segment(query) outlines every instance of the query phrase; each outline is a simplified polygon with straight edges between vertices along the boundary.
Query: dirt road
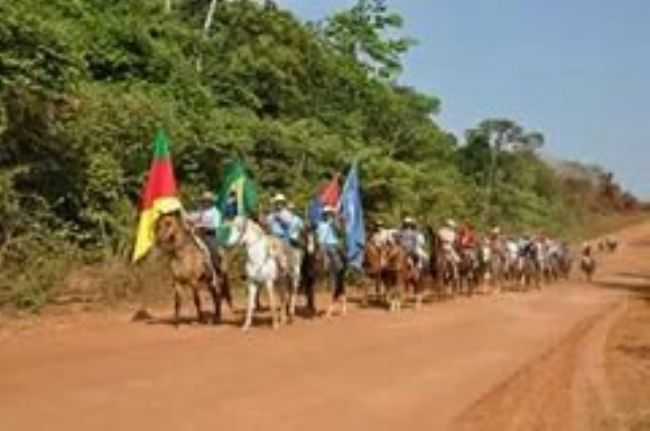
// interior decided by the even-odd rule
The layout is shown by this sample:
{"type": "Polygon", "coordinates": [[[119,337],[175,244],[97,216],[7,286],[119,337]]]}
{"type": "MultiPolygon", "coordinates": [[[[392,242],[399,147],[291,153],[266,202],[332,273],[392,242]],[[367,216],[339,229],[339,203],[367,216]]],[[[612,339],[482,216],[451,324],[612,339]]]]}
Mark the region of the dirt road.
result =
{"type": "Polygon", "coordinates": [[[45,327],[3,336],[0,342],[0,430],[112,430],[123,429],[194,430],[217,429],[240,430],[422,429],[539,430],[593,430],[605,425],[614,406],[602,359],[608,332],[623,311],[629,294],[626,290],[605,288],[619,273],[644,270],[650,252],[650,223],[621,232],[623,246],[616,255],[603,258],[598,287],[576,282],[546,288],[542,292],[488,296],[427,305],[420,313],[408,310],[397,316],[378,310],[354,310],[347,318],[298,322],[275,333],[262,325],[245,336],[232,326],[185,326],[177,330],[165,324],[130,323],[127,316],[86,316],[55,322],[45,327]]]}

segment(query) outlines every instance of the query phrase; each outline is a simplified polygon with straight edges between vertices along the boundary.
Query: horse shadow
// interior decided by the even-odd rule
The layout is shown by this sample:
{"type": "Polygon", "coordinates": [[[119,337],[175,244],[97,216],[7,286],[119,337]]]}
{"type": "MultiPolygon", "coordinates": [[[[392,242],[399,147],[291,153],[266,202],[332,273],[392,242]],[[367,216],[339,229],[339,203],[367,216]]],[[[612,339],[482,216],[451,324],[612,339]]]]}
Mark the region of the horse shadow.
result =
{"type": "Polygon", "coordinates": [[[593,281],[593,285],[598,288],[623,291],[627,291],[644,300],[650,305],[650,275],[644,274],[622,272],[616,274],[617,280],[597,280],[593,281]]]}
{"type": "Polygon", "coordinates": [[[238,311],[232,312],[233,315],[226,318],[222,316],[221,320],[217,323],[212,322],[213,314],[208,311],[203,311],[201,315],[201,319],[198,319],[196,315],[191,315],[181,316],[178,320],[171,316],[157,316],[150,313],[146,310],[138,310],[131,319],[131,322],[136,323],[142,323],[148,325],[156,326],[160,325],[165,326],[198,326],[202,327],[207,326],[231,326],[236,327],[241,326],[243,320],[236,318],[238,311]]]}

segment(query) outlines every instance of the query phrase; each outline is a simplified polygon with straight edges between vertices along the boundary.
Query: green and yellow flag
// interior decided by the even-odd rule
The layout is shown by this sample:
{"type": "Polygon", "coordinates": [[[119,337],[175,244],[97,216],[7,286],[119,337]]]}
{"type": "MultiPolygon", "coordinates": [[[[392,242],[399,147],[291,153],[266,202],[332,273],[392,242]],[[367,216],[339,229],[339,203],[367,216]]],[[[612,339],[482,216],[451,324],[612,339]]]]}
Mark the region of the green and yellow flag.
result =
{"type": "Polygon", "coordinates": [[[244,164],[240,161],[236,161],[227,165],[224,170],[224,176],[221,187],[218,193],[218,206],[223,215],[227,218],[231,218],[238,215],[245,216],[249,216],[257,214],[258,198],[256,186],[244,164]],[[234,202],[231,196],[234,196],[234,202]]]}

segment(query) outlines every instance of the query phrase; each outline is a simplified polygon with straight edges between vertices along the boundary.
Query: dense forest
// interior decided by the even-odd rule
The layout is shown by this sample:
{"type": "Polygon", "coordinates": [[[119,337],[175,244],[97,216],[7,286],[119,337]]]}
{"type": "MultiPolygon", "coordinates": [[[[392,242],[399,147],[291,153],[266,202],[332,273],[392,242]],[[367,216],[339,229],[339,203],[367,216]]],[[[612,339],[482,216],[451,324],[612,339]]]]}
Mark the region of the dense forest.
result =
{"type": "Polygon", "coordinates": [[[635,209],[637,201],[619,188],[607,171],[572,163],[543,161],[538,154],[544,143],[543,131],[532,131],[506,118],[485,119],[460,138],[449,133],[435,118],[444,105],[437,97],[400,84],[401,58],[417,41],[396,36],[407,32],[401,17],[380,0],[359,0],[355,6],[315,23],[305,23],[270,2],[191,0],[25,0],[0,3],[0,303],[32,308],[47,301],[49,289],[73,261],[93,262],[127,258],[133,242],[139,194],[150,162],[152,138],[162,126],[171,138],[174,164],[185,202],[190,206],[199,191],[218,188],[222,167],[233,158],[243,159],[254,174],[263,199],[280,190],[304,208],[318,185],[357,159],[361,170],[366,216],[394,223],[408,213],[432,225],[447,217],[471,220],[480,227],[498,223],[514,231],[535,228],[566,236],[592,215],[635,209]]]}

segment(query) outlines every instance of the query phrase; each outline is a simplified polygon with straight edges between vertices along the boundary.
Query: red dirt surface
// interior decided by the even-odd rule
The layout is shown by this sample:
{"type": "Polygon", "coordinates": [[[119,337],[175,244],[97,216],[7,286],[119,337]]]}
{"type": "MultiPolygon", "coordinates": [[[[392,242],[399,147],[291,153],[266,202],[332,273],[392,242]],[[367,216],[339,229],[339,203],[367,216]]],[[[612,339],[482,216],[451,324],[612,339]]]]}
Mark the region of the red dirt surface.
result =
{"type": "Polygon", "coordinates": [[[621,231],[622,246],[615,255],[602,255],[594,286],[578,281],[546,287],[543,291],[523,294],[508,293],[431,304],[416,312],[408,309],[395,316],[380,310],[354,310],[344,319],[299,321],[275,333],[263,323],[244,336],[234,325],[217,326],[185,325],[177,329],[167,324],[131,323],[130,316],[86,314],[67,318],[45,319],[42,325],[19,331],[9,326],[0,331],[0,430],[202,430],[207,429],[264,430],[397,430],[587,430],[612,429],[622,391],[609,382],[627,383],[626,376],[606,352],[620,351],[607,340],[611,329],[624,321],[634,291],[621,281],[627,273],[649,272],[650,246],[638,245],[650,238],[650,223],[621,231]]]}

